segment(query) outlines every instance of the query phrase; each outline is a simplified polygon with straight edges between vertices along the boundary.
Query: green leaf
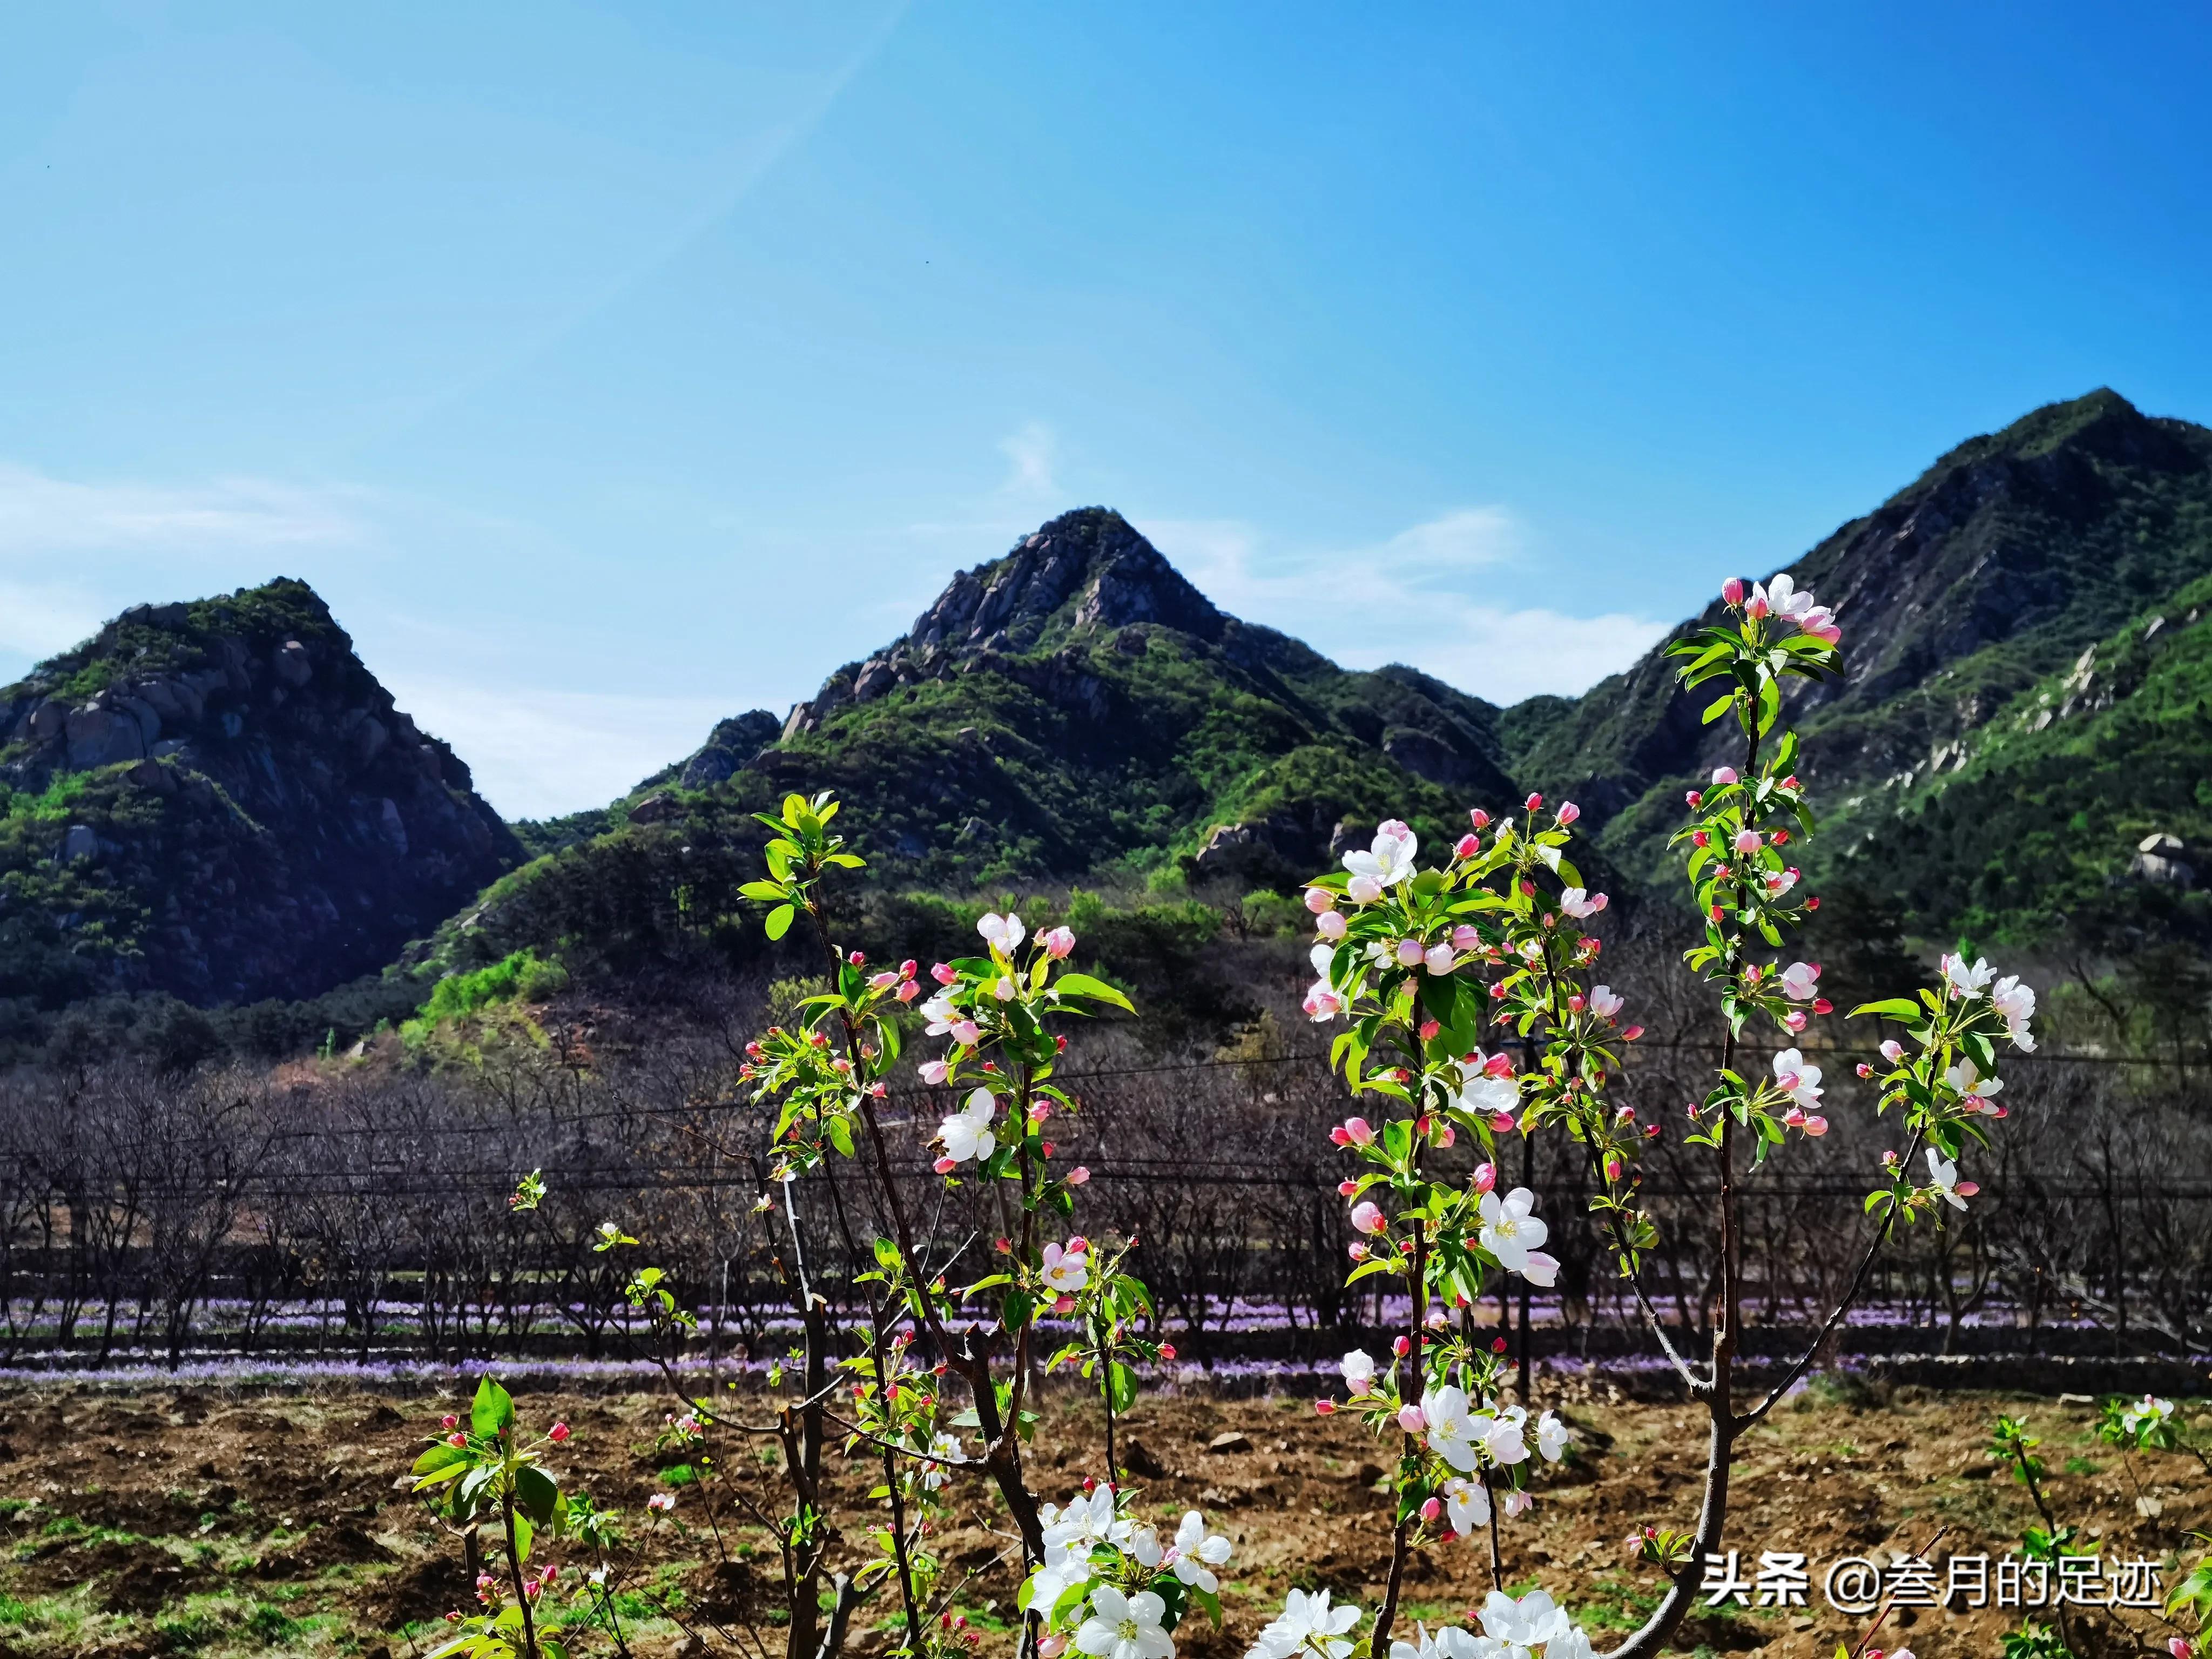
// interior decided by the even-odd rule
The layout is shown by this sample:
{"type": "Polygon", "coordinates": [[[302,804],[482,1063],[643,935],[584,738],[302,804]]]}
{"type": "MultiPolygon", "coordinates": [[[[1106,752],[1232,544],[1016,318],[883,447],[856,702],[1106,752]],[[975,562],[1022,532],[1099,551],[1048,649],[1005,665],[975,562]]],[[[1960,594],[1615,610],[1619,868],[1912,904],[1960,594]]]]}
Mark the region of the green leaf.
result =
{"type": "Polygon", "coordinates": [[[1714,701],[1701,713],[1701,723],[1711,724],[1725,714],[1734,702],[1736,693],[1731,692],[1714,701]]]}
{"type": "Polygon", "coordinates": [[[1920,1005],[1914,1000],[1907,998],[1893,998],[1865,1004],[1853,1009],[1848,1018],[1856,1018],[1869,1014],[1907,1022],[1917,1021],[1922,1012],[1920,1005]]]}
{"type": "Polygon", "coordinates": [[[1066,973],[1054,982],[1057,990],[1064,995],[1078,995],[1103,1001],[1133,1013],[1133,1007],[1123,994],[1111,986],[1090,975],[1079,973],[1066,973]]]}
{"type": "Polygon", "coordinates": [[[789,903],[783,903],[772,909],[765,920],[764,928],[767,937],[771,940],[780,940],[788,931],[795,917],[795,908],[789,903]]]}
{"type": "Polygon", "coordinates": [[[555,1517],[560,1498],[556,1483],[544,1469],[533,1464],[525,1464],[517,1470],[515,1479],[515,1498],[518,1508],[533,1522],[541,1526],[550,1525],[555,1517]]]}
{"type": "Polygon", "coordinates": [[[496,1437],[501,1431],[512,1425],[515,1414],[511,1395],[488,1374],[482,1377],[471,1409],[472,1431],[479,1437],[489,1440],[496,1437]]]}

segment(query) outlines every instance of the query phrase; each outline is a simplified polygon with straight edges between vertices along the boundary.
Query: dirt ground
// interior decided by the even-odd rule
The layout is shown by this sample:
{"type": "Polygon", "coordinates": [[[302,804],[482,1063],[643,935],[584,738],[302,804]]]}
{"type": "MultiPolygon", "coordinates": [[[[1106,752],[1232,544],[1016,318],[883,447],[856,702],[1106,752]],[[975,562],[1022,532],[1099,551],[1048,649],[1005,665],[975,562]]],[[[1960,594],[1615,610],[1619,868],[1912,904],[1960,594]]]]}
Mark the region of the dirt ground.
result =
{"type": "MultiPolygon", "coordinates": [[[[338,1392],[232,1398],[211,1390],[114,1395],[17,1388],[0,1395],[0,1659],[166,1653],[400,1656],[434,1647],[468,1592],[459,1553],[394,1481],[459,1400],[338,1392]]],[[[2082,1528],[2081,1550],[2173,1562],[2192,1528],[2212,1528],[2212,1496],[2194,1463],[2177,1455],[2124,1458],[2094,1439],[2089,1405],[1900,1390],[1884,1399],[1852,1388],[1810,1390],[1751,1434],[1738,1469],[1729,1535],[1749,1567],[1761,1551],[1803,1552],[1814,1564],[1810,1607],[1698,1614],[1677,1639],[1680,1652],[1824,1656],[1865,1627],[1825,1606],[1820,1577],[1838,1557],[1920,1549],[1947,1528],[1936,1555],[2016,1548],[2028,1500],[1984,1455],[1989,1421],[2000,1408],[2026,1414],[2043,1436],[2058,1517],[2082,1528]]],[[[1178,1648],[1195,1659],[1239,1655],[1291,1585],[1326,1585],[1368,1608],[1378,1605],[1389,1546],[1382,1450],[1347,1419],[1319,1419],[1304,1399],[1142,1401],[1123,1431],[1143,1507],[1166,1520],[1201,1507],[1237,1544],[1224,1583],[1224,1629],[1186,1623],[1178,1648]]],[[[565,1483],[640,1517],[650,1493],[675,1493],[672,1521],[647,1539],[620,1605],[632,1652],[647,1656],[729,1651],[714,1632],[756,1621],[770,1643],[772,1555],[678,1454],[655,1449],[667,1397],[520,1395],[526,1424],[567,1419],[574,1433],[555,1465],[565,1483]]],[[[1656,1574],[1631,1564],[1623,1537],[1644,1522],[1687,1528],[1698,1495],[1703,1442],[1692,1409],[1586,1399],[1556,1401],[1578,1432],[1575,1455],[1542,1474],[1535,1511],[1504,1531],[1509,1588],[1542,1583],[1595,1629],[1626,1630],[1656,1601],[1656,1574]]],[[[1014,1583],[993,1495],[970,1486],[940,1544],[963,1607],[981,1628],[1004,1628],[1014,1583]]],[[[1433,1623],[1461,1620],[1489,1586],[1486,1553],[1462,1541],[1425,1551],[1413,1564],[1406,1615],[1433,1623]]],[[[1897,1614],[1880,1645],[1909,1643],[1923,1659],[1992,1653],[2016,1615],[1924,1609],[1897,1614]]],[[[1058,1502],[1096,1462],[1097,1407],[1061,1397],[1048,1406],[1036,1488],[1058,1502]]],[[[772,1496],[755,1448],[710,1442],[724,1478],[772,1496]]],[[[856,1647],[879,1650],[888,1606],[869,1605],[856,1621],[856,1647]]],[[[857,1503],[876,1475],[865,1465],[842,1477],[857,1503]]]]}

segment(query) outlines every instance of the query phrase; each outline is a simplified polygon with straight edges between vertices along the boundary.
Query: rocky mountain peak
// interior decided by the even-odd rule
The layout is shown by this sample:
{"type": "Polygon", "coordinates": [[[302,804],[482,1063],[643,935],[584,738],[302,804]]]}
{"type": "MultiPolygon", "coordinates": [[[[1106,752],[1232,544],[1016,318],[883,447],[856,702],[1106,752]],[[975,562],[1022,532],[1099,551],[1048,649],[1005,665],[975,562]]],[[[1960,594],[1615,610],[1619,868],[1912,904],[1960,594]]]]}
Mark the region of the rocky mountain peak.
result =
{"type": "Polygon", "coordinates": [[[1219,643],[1233,622],[1208,601],[1118,511],[1096,506],[1065,513],[1042,525],[1000,558],[958,574],[905,635],[881,653],[831,674],[814,699],[794,707],[782,730],[787,738],[813,729],[830,711],[848,702],[869,702],[902,684],[940,677],[976,659],[1032,658],[1138,624],[1172,629],[1210,643],[1219,643]]]}
{"type": "Polygon", "coordinates": [[[311,994],[384,964],[520,856],[511,832],[474,791],[469,769],[445,743],[422,732],[364,665],[322,599],[304,582],[282,579],[205,601],[135,606],[0,694],[0,892],[7,895],[0,996],[160,988],[201,1003],[311,994]]]}

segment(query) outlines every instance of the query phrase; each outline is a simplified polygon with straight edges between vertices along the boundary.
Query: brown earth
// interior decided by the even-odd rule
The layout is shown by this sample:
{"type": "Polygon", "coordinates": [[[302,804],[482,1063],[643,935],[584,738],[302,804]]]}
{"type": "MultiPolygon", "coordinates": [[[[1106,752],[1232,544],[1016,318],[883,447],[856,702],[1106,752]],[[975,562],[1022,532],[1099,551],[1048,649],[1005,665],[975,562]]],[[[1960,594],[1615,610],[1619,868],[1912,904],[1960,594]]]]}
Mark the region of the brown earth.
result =
{"type": "MultiPolygon", "coordinates": [[[[204,1390],[133,1395],[18,1389],[0,1394],[0,1659],[83,1655],[407,1654],[433,1648],[469,1589],[459,1549],[394,1483],[459,1399],[391,1398],[348,1392],[239,1398],[204,1390]]],[[[1937,1554],[2005,1551],[2032,1516],[2026,1493],[1984,1456],[1989,1421],[1999,1409],[2026,1414],[2043,1437],[2057,1516],[2083,1528],[2082,1550],[2162,1560],[2169,1585],[2191,1528],[2212,1528],[2212,1492],[2194,1462],[2175,1455],[2124,1457],[2095,1440],[2088,1405],[1898,1391],[1808,1393],[1752,1433],[1737,1468],[1729,1535],[1748,1567],[1761,1550],[1803,1552],[1814,1564],[1811,1607],[1698,1615],[1683,1630],[1679,1651],[1825,1656],[1866,1629],[1823,1604],[1820,1576],[1838,1557],[1920,1549],[1946,1528],[1937,1554]]],[[[1388,1498],[1376,1488],[1388,1455],[1348,1419],[1317,1419],[1304,1400],[1146,1400],[1124,1425],[1122,1449],[1143,1508],[1167,1521],[1200,1506],[1237,1546],[1224,1582],[1225,1629],[1186,1624],[1178,1647],[1194,1659],[1238,1655],[1292,1584],[1325,1585],[1370,1608],[1378,1604],[1389,1551],[1388,1498]],[[1232,1431],[1242,1448],[1208,1449],[1232,1431]]],[[[674,1491],[672,1519],[640,1534],[623,1628],[636,1655],[730,1651],[715,1632],[757,1626],[775,1654],[774,1552],[732,1510],[731,1488],[777,1501],[759,1446],[708,1439],[723,1472],[702,1486],[654,1443],[671,1402],[662,1396],[532,1394],[519,1401],[528,1425],[568,1420],[574,1436],[553,1462],[565,1484],[642,1520],[647,1495],[674,1491]]],[[[1689,1525],[1702,1477],[1702,1437],[1692,1409],[1584,1398],[1557,1401],[1579,1434],[1571,1461],[1540,1474],[1534,1514],[1503,1529],[1509,1587],[1542,1583],[1595,1628],[1625,1629],[1655,1600],[1656,1573],[1631,1563],[1622,1539],[1638,1524],[1689,1525]]],[[[966,1485],[938,1542],[960,1607],[984,1630],[1003,1626],[1013,1586],[1004,1518],[983,1488],[966,1485]]],[[[1489,1586],[1486,1553],[1462,1541],[1422,1551],[1411,1565],[1405,1613],[1429,1622],[1459,1621],[1489,1586]]],[[[1911,1644],[1923,1659],[1993,1652],[2019,1614],[1902,1611],[1875,1645],[1911,1644]]],[[[1098,1460],[1096,1406],[1055,1398],[1036,1439],[1039,1492],[1060,1500],[1098,1460]]],[[[879,1651],[890,1607],[871,1605],[856,1622],[859,1648],[879,1651]]],[[[878,1471],[863,1464],[840,1476],[846,1502],[860,1504],[878,1471]]],[[[2136,1613],[2126,1616],[2162,1652],[2166,1627],[2136,1613]]],[[[2098,1650],[2142,1651],[2108,1631],[2098,1650]]],[[[612,1651],[602,1635],[579,1644],[585,1652],[612,1651]]]]}

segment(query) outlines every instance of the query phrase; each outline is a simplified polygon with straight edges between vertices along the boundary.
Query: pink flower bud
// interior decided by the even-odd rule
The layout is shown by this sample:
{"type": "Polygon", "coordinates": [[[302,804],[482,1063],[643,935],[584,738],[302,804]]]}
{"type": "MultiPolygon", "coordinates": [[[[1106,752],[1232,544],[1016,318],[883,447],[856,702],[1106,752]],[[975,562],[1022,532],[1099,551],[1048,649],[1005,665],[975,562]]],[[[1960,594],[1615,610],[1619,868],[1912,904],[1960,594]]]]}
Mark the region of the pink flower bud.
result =
{"type": "Polygon", "coordinates": [[[1585,1006],[1585,998],[1578,993],[1570,995],[1567,1000],[1567,1007],[1571,1012],[1580,1013],[1585,1006]]]}
{"type": "Polygon", "coordinates": [[[1542,803],[1542,796],[1539,793],[1532,793],[1527,797],[1524,804],[1525,809],[1529,812],[1533,813],[1540,809],[1542,803]]]}
{"type": "Polygon", "coordinates": [[[1334,1414],[1338,1408],[1334,1401],[1326,1399],[1316,1399],[1314,1403],[1316,1414],[1323,1416],[1334,1414]]]}
{"type": "Polygon", "coordinates": [[[1693,789],[1686,793],[1686,804],[1694,811],[1702,805],[1702,793],[1693,789]]]}
{"type": "Polygon", "coordinates": [[[1825,1135],[1828,1127],[1827,1120],[1820,1115],[1807,1115],[1803,1127],[1806,1134],[1815,1137],[1825,1135]]]}
{"type": "Polygon", "coordinates": [[[1732,609],[1741,606],[1743,599],[1744,587],[1741,579],[1731,577],[1723,583],[1721,592],[1725,605],[1732,609]]]}
{"type": "Polygon", "coordinates": [[[1453,1127],[1448,1123],[1441,1126],[1435,1136],[1435,1144],[1443,1148],[1449,1148],[1455,1143],[1455,1132],[1453,1127]]]}
{"type": "Polygon", "coordinates": [[[1077,1166],[1066,1178],[1066,1183],[1070,1188],[1085,1185],[1091,1178],[1091,1173],[1085,1166],[1077,1166]]]}
{"type": "Polygon", "coordinates": [[[1159,1346],[1159,1358],[1164,1361],[1172,1361],[1176,1356],[1176,1350],[1172,1343],[1164,1342],[1159,1346]]]}
{"type": "Polygon", "coordinates": [[[1978,1183],[1969,1181],[1960,1181],[1954,1183],[1954,1190],[1961,1197],[1972,1197],[1976,1195],[1979,1190],[1978,1183]]]}
{"type": "Polygon", "coordinates": [[[1358,1181],[1352,1179],[1347,1179],[1339,1183],[1338,1189],[1340,1196],[1347,1198],[1355,1197],[1359,1189],[1358,1181]]]}
{"type": "Polygon", "coordinates": [[[1816,998],[1812,1004],[1812,1012],[1817,1016],[1826,1016],[1832,1012],[1832,1004],[1829,1000],[1823,998],[1816,998]]]}
{"type": "Polygon", "coordinates": [[[1617,1182],[1620,1179],[1624,1167],[1622,1160],[1617,1156],[1609,1156],[1604,1162],[1604,1170],[1607,1179],[1611,1182],[1617,1182]]]}
{"type": "Polygon", "coordinates": [[[447,1413],[441,1419],[441,1425],[449,1431],[458,1427],[459,1419],[456,1414],[447,1413]]]}
{"type": "Polygon", "coordinates": [[[1486,1162],[1478,1166],[1474,1176],[1474,1186],[1478,1194],[1487,1194],[1493,1190],[1496,1183],[1497,1171],[1494,1164],[1486,1162]]]}
{"type": "Polygon", "coordinates": [[[950,1174],[957,1167],[957,1161],[948,1156],[937,1158],[933,1166],[934,1172],[941,1176],[950,1174]]]}
{"type": "Polygon", "coordinates": [[[1409,1403],[1401,1407],[1396,1415],[1397,1421],[1402,1431],[1412,1435],[1418,1435],[1425,1431],[1426,1425],[1425,1417],[1419,1406],[1409,1403]]]}
{"type": "Polygon", "coordinates": [[[447,1443],[457,1449],[465,1448],[466,1444],[466,1437],[463,1434],[457,1432],[447,1437],[447,1443]]]}
{"type": "Polygon", "coordinates": [[[1439,1023],[1433,1018],[1425,1021],[1418,1029],[1419,1036],[1424,1042],[1432,1041],[1437,1035],[1441,1028],[1439,1023]]]}
{"type": "Polygon", "coordinates": [[[1424,958],[1425,948],[1419,939],[1408,937],[1400,940],[1395,950],[1396,959],[1402,966],[1412,967],[1420,964],[1424,958]]]}
{"type": "Polygon", "coordinates": [[[950,964],[941,962],[933,965],[931,971],[932,977],[939,984],[949,986],[957,980],[957,972],[950,964]]]}
{"type": "Polygon", "coordinates": [[[1462,836],[1455,844],[1454,850],[1455,858],[1464,860],[1475,857],[1480,848],[1478,836],[1471,833],[1462,836]]]}
{"type": "Polygon", "coordinates": [[[1443,1513],[1443,1506],[1439,1499],[1432,1496],[1425,1500],[1421,1507],[1420,1513],[1424,1520],[1433,1523],[1443,1513]]]}
{"type": "Polygon", "coordinates": [[[862,951],[855,950],[848,953],[847,959],[849,965],[857,968],[865,965],[866,957],[862,951]]]}
{"type": "Polygon", "coordinates": [[[1490,1121],[1493,1132],[1498,1133],[1510,1133],[1516,1127],[1517,1121],[1512,1114],[1502,1110],[1493,1114],[1490,1121]]]}
{"type": "Polygon", "coordinates": [[[1348,1254],[1352,1261],[1358,1262],[1366,1260],[1370,1252],[1367,1245],[1362,1241],[1354,1241],[1348,1247],[1348,1254]]]}
{"type": "Polygon", "coordinates": [[[1478,832],[1486,829],[1491,821],[1490,815],[1482,809],[1478,808],[1470,810],[1469,817],[1472,826],[1478,832]]]}
{"type": "Polygon", "coordinates": [[[1378,1207],[1370,1200],[1363,1200],[1353,1208],[1350,1217],[1351,1224],[1358,1231],[1372,1236],[1382,1232],[1387,1225],[1387,1220],[1378,1207]]]}
{"type": "Polygon", "coordinates": [[[1474,951],[1480,943],[1480,935],[1474,925],[1462,923],[1455,927],[1450,937],[1450,942],[1455,951],[1463,953],[1474,951]]]}
{"type": "Polygon", "coordinates": [[[1731,844],[1737,854],[1747,856],[1757,854],[1761,845],[1761,839],[1757,831],[1748,829],[1745,829],[1737,832],[1731,844]]]}
{"type": "Polygon", "coordinates": [[[1873,1075],[1873,1068],[1870,1064],[1860,1061],[1856,1067],[1856,1074],[1863,1079],[1870,1079],[1873,1075]]]}
{"type": "Polygon", "coordinates": [[[975,1047],[980,1040],[980,1028],[975,1021],[964,1018],[952,1023],[949,1033],[958,1045],[969,1048],[975,1047]]]}
{"type": "Polygon", "coordinates": [[[1762,619],[1768,616],[1771,609],[1768,600],[1762,593],[1755,592],[1745,607],[1746,615],[1754,620],[1762,619]]]}
{"type": "Polygon", "coordinates": [[[570,1437],[572,1430],[563,1422],[556,1422],[549,1431],[549,1437],[556,1443],[565,1443],[570,1437]]]}
{"type": "Polygon", "coordinates": [[[921,988],[918,981],[909,978],[902,981],[895,993],[896,999],[903,1004],[911,1002],[920,994],[921,988]]]}
{"type": "Polygon", "coordinates": [[[1802,1010],[1792,1010],[1785,1016],[1784,1023],[1792,1033],[1802,1032],[1808,1022],[1807,1016],[1802,1010]]]}
{"type": "Polygon", "coordinates": [[[1309,911],[1317,915],[1334,908],[1336,896],[1331,890],[1320,887],[1308,888],[1304,896],[1304,902],[1309,911]]]}
{"type": "Polygon", "coordinates": [[[1723,787],[1735,784],[1739,781],[1739,775],[1734,767],[1723,765],[1716,769],[1711,775],[1711,782],[1716,787],[1723,787]]]}
{"type": "Polygon", "coordinates": [[[1902,1062],[1904,1052],[1901,1043],[1893,1039],[1884,1041],[1880,1047],[1880,1052],[1886,1060],[1893,1066],[1902,1062]]]}
{"type": "Polygon", "coordinates": [[[1557,820],[1561,826],[1571,825],[1577,820],[1581,815],[1580,808],[1574,802],[1569,801],[1563,804],[1558,811],[1557,820]]]}
{"type": "Polygon", "coordinates": [[[1393,1352],[1398,1357],[1404,1358],[1410,1353],[1412,1346],[1410,1339],[1405,1335],[1401,1334],[1394,1338],[1392,1345],[1393,1352]]]}
{"type": "Polygon", "coordinates": [[[1644,1033],[1645,1029],[1639,1024],[1633,1024],[1622,1030],[1620,1036],[1623,1041],[1631,1042],[1638,1040],[1644,1033]]]}
{"type": "Polygon", "coordinates": [[[1076,937],[1070,929],[1063,926],[1047,930],[1041,937],[1040,941],[1048,957],[1054,960],[1064,959],[1072,953],[1076,943],[1076,937]]]}
{"type": "Polygon", "coordinates": [[[1692,839],[1693,846],[1702,848],[1711,845],[1711,837],[1708,832],[1701,830],[1693,832],[1692,839]]]}
{"type": "Polygon", "coordinates": [[[1375,1132],[1363,1117],[1355,1116],[1346,1120],[1342,1127],[1349,1144],[1363,1146],[1370,1146],[1375,1139],[1375,1132]]]}

